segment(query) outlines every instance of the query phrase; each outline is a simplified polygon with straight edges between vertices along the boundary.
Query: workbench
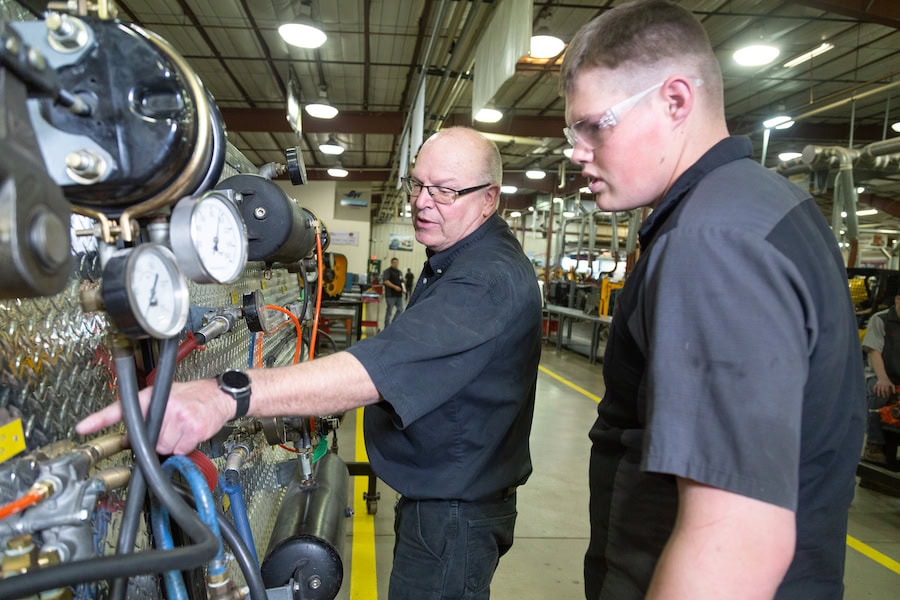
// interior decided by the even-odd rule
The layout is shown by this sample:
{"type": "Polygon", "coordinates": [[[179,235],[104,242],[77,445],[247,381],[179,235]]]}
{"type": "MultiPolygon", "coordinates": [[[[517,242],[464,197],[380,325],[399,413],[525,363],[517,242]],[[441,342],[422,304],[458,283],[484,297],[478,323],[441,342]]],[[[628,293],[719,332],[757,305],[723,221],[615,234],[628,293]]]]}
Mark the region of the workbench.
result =
{"type": "MultiPolygon", "coordinates": [[[[591,323],[591,337],[588,354],[589,361],[592,365],[598,361],[598,348],[602,329],[612,322],[611,316],[584,313],[582,310],[555,305],[547,304],[543,309],[546,317],[550,320],[555,318],[557,322],[556,339],[556,348],[559,355],[563,346],[563,330],[566,329],[566,342],[571,344],[572,324],[576,320],[591,323]]],[[[546,331],[550,331],[549,322],[546,331]]]]}

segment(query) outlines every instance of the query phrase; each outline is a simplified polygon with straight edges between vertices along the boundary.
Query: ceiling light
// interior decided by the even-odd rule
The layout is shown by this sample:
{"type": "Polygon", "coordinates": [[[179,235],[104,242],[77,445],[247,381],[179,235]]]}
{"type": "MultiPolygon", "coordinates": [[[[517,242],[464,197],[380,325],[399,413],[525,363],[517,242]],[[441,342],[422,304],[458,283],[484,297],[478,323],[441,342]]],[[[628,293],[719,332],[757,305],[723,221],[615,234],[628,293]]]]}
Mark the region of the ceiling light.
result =
{"type": "Polygon", "coordinates": [[[561,215],[565,218],[573,218],[575,215],[576,214],[572,211],[564,211],[561,215]]]}
{"type": "Polygon", "coordinates": [[[787,62],[782,66],[785,68],[791,68],[810,60],[815,57],[820,55],[834,48],[833,44],[827,43],[822,43],[821,45],[808,52],[805,53],[787,62]]]}
{"type": "Polygon", "coordinates": [[[519,211],[513,211],[510,213],[510,217],[513,218],[517,218],[521,217],[521,212],[519,211]]]}
{"type": "Polygon", "coordinates": [[[900,133],[900,121],[899,121],[897,122],[896,122],[891,125],[891,129],[895,132],[900,133]]]}
{"type": "Polygon", "coordinates": [[[565,47],[565,43],[559,38],[549,34],[549,30],[545,28],[538,28],[536,34],[531,37],[530,52],[530,57],[541,59],[547,59],[556,57],[561,53],[565,47]]]}
{"type": "Polygon", "coordinates": [[[590,194],[592,193],[589,187],[583,187],[579,189],[579,192],[583,194],[590,194]]]}
{"type": "Polygon", "coordinates": [[[480,109],[474,118],[477,121],[488,123],[495,123],[502,119],[503,113],[500,111],[493,108],[485,107],[480,109]]]}
{"type": "Polygon", "coordinates": [[[534,206],[529,206],[528,209],[529,212],[534,212],[535,209],[534,206]]]}
{"type": "Polygon", "coordinates": [[[333,135],[330,135],[325,143],[320,144],[318,147],[321,152],[325,154],[332,155],[338,155],[342,154],[345,150],[343,146],[339,144],[333,135]]]}
{"type": "Polygon", "coordinates": [[[745,66],[762,66],[770,63],[776,59],[779,53],[778,48],[768,45],[752,45],[738,49],[733,55],[734,60],[740,65],[745,66]]]}
{"type": "Polygon", "coordinates": [[[561,204],[564,202],[563,198],[559,197],[554,197],[553,200],[553,202],[557,204],[561,204]]]}
{"type": "Polygon", "coordinates": [[[340,163],[339,163],[333,167],[327,169],[327,174],[332,177],[341,178],[347,177],[349,173],[347,170],[342,167],[340,163]]]}
{"type": "Polygon", "coordinates": [[[792,151],[784,152],[778,154],[778,158],[783,162],[786,162],[793,159],[801,157],[803,153],[792,151]]]}
{"type": "Polygon", "coordinates": [[[519,189],[515,186],[509,185],[501,185],[500,189],[501,193],[509,194],[513,194],[517,192],[518,190],[519,189]]]}
{"type": "Polygon", "coordinates": [[[323,99],[319,102],[306,105],[305,109],[310,116],[321,119],[332,119],[337,115],[339,111],[329,103],[327,99],[323,99]]]}
{"type": "Polygon", "coordinates": [[[542,179],[546,177],[546,172],[538,166],[526,170],[525,175],[528,179],[537,180],[542,179]]]}
{"type": "MultiPolygon", "coordinates": [[[[878,214],[878,210],[873,208],[874,209],[869,209],[857,210],[856,213],[857,216],[872,216],[878,214]]],[[[841,215],[842,219],[847,217],[847,213],[842,210],[841,215]]]]}
{"type": "Polygon", "coordinates": [[[865,192],[865,187],[857,187],[856,190],[857,194],[861,194],[865,192]]]}
{"type": "Polygon", "coordinates": [[[569,159],[571,159],[574,153],[574,148],[570,147],[568,147],[563,150],[563,154],[569,159]]]}
{"type": "Polygon", "coordinates": [[[278,31],[285,42],[296,47],[314,49],[323,45],[327,39],[326,34],[315,26],[308,22],[295,22],[284,24],[278,27],[278,31]]]}
{"type": "Polygon", "coordinates": [[[763,122],[763,126],[767,129],[786,129],[792,126],[795,122],[788,116],[781,115],[770,118],[763,122]]]}

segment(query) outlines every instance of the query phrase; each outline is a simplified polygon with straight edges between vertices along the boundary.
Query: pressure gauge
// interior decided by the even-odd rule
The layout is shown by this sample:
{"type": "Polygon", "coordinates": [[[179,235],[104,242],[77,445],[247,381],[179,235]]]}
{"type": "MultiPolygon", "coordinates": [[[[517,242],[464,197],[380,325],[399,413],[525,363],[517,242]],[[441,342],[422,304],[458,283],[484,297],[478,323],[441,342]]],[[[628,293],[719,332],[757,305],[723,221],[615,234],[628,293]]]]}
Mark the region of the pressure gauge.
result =
{"type": "Polygon", "coordinates": [[[119,250],[110,258],[104,270],[101,290],[103,306],[121,332],[132,338],[152,337],[165,340],[180,334],[187,321],[190,300],[187,283],[178,266],[174,254],[167,248],[159,244],[147,243],[131,249],[119,250]]]}
{"type": "Polygon", "coordinates": [[[211,190],[198,197],[187,197],[178,202],[172,212],[169,233],[172,248],[184,273],[192,280],[199,283],[232,283],[239,278],[247,262],[248,243],[246,226],[234,199],[234,190],[211,190]]]}

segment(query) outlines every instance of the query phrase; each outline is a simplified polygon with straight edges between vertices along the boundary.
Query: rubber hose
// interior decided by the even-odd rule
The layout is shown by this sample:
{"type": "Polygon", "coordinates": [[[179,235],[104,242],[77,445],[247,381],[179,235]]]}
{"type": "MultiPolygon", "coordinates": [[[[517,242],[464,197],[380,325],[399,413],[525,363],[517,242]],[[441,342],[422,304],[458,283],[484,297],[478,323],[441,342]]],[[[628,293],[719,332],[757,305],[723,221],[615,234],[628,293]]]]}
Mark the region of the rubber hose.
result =
{"type": "MultiPolygon", "coordinates": [[[[165,496],[164,503],[176,498],[175,510],[169,509],[196,544],[167,551],[151,551],[95,558],[55,565],[0,580],[0,598],[16,598],[36,595],[42,591],[99,580],[146,574],[152,574],[175,569],[188,569],[201,566],[214,556],[219,546],[219,541],[212,533],[193,513],[170,486],[163,488],[167,482],[157,463],[156,470],[148,467],[147,478],[155,492],[158,487],[165,496]]],[[[116,357],[116,370],[123,409],[134,449],[141,447],[137,454],[142,465],[148,456],[146,435],[142,428],[132,426],[137,425],[141,418],[139,404],[137,400],[137,383],[133,356],[116,357]]],[[[266,600],[265,592],[253,600],[266,600]]]]}
{"type": "MultiPolygon", "coordinates": [[[[248,586],[249,590],[249,596],[251,600],[267,600],[267,591],[260,571],[256,564],[255,556],[251,556],[250,552],[237,530],[229,520],[225,514],[217,510],[216,512],[223,539],[231,549],[248,586]]],[[[190,491],[175,483],[176,489],[189,504],[193,501],[190,491]]]]}
{"type": "Polygon", "coordinates": [[[223,492],[229,496],[230,504],[229,510],[236,529],[252,554],[257,566],[259,565],[257,552],[254,541],[241,485],[238,472],[230,470],[225,472],[224,478],[220,478],[220,486],[223,492]]]}
{"type": "MultiPolygon", "coordinates": [[[[154,501],[151,504],[151,526],[159,548],[166,549],[170,549],[174,548],[174,543],[170,529],[168,525],[168,515],[163,516],[161,507],[158,502],[154,501]]],[[[168,600],[187,600],[188,597],[187,592],[181,572],[176,570],[171,570],[163,573],[166,592],[166,596],[168,600]]]]}
{"type": "MultiPolygon", "coordinates": [[[[176,367],[179,344],[177,338],[171,338],[163,341],[161,345],[158,365],[156,370],[159,384],[152,389],[151,404],[148,410],[146,426],[148,440],[154,449],[160,432],[167,402],[176,367]]],[[[146,482],[140,469],[134,469],[129,486],[117,543],[116,554],[129,554],[133,552],[141,519],[147,487],[146,482]]],[[[110,582],[110,600],[125,600],[127,592],[127,580],[119,578],[110,582]]]]}

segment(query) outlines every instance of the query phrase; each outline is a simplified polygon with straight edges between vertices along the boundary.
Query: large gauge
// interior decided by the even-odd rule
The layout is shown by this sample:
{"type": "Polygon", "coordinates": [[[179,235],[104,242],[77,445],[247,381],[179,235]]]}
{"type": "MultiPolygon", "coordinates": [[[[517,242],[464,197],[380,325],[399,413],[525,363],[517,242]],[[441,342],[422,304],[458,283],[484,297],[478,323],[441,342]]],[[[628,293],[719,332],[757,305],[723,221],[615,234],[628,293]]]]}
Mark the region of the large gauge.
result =
{"type": "Polygon", "coordinates": [[[234,193],[231,189],[210,191],[198,197],[187,197],[178,202],[172,212],[170,224],[170,243],[186,276],[197,283],[232,283],[239,278],[247,261],[248,243],[246,226],[233,198],[234,193]]]}
{"type": "Polygon", "coordinates": [[[104,309],[109,313],[119,330],[126,335],[133,338],[153,337],[159,339],[173,338],[182,331],[187,321],[190,300],[187,283],[178,266],[174,254],[167,248],[159,244],[149,243],[132,248],[118,251],[109,260],[103,272],[102,288],[101,292],[104,309]]]}

